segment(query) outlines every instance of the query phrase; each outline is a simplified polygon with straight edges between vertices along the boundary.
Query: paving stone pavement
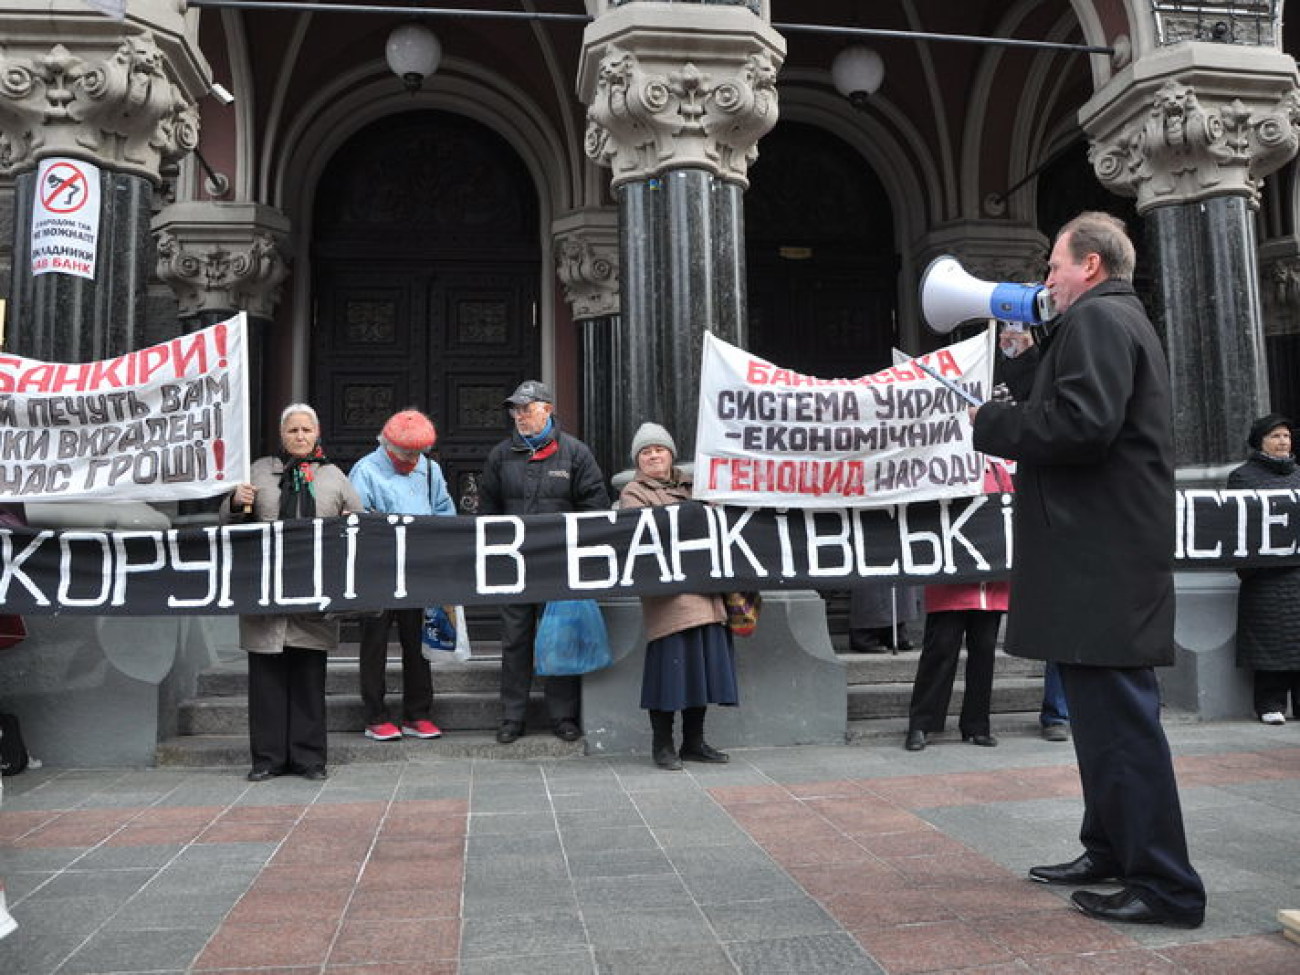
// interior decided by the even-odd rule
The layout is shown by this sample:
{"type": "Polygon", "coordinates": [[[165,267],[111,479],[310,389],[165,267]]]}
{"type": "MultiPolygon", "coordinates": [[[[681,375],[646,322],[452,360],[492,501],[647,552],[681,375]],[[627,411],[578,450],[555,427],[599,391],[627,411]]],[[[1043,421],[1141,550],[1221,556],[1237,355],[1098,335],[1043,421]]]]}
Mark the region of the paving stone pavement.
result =
{"type": "Polygon", "coordinates": [[[436,975],[628,973],[984,973],[1271,975],[1300,972],[1300,947],[1281,936],[1277,910],[1300,907],[1300,722],[1272,729],[1249,721],[1170,725],[1193,857],[1211,892],[1206,924],[1197,930],[1107,925],[1072,911],[1065,890],[1027,882],[1027,867],[1074,857],[1081,809],[1072,748],[1027,735],[1004,736],[998,749],[968,747],[949,735],[917,754],[888,739],[851,745],[735,750],[730,764],[663,773],[643,758],[440,759],[437,742],[421,743],[405,762],[338,765],[324,784],[289,777],[250,785],[240,769],[37,770],[6,780],[0,819],[0,870],[19,929],[0,943],[0,973],[124,973],[243,972],[436,975]]]}

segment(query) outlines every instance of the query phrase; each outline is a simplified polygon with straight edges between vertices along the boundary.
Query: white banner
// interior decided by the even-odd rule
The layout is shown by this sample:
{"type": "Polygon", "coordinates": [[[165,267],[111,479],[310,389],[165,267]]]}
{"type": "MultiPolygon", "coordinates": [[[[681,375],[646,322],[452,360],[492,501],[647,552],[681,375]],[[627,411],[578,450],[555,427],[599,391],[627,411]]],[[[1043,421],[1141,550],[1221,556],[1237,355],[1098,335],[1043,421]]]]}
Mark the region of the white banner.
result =
{"type": "Polygon", "coordinates": [[[78,364],[48,363],[0,353],[0,501],[119,500],[156,501],[202,498],[230,491],[249,474],[246,316],[242,314],[209,328],[109,360],[78,364]]]}
{"type": "MultiPolygon", "coordinates": [[[[770,507],[831,508],[888,505],[982,494],[983,457],[973,449],[966,401],[910,362],[855,379],[825,379],[803,375],[775,365],[705,333],[696,444],[694,497],[720,503],[770,507]]],[[[991,331],[917,359],[982,402],[991,394],[994,347],[991,331]]]]}
{"type": "Polygon", "coordinates": [[[50,158],[40,162],[35,191],[30,244],[32,274],[61,273],[94,279],[100,219],[101,184],[99,167],[81,160],[65,158],[50,158]]]}

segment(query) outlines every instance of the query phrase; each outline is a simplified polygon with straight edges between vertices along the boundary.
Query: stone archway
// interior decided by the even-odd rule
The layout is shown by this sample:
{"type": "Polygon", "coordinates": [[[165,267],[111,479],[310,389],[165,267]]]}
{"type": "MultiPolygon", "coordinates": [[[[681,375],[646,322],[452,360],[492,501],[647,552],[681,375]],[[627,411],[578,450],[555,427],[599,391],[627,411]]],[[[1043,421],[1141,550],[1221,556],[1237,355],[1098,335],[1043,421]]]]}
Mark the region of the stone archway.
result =
{"type": "Polygon", "coordinates": [[[506,432],[500,402],[521,379],[540,374],[537,295],[540,267],[537,190],[521,160],[500,136],[467,117],[433,109],[387,116],[358,131],[333,155],[319,182],[313,210],[312,270],[315,305],[310,354],[310,389],[334,458],[345,465],[370,450],[381,424],[394,411],[413,405],[431,414],[439,430],[438,452],[454,498],[464,512],[475,509],[477,474],[488,451],[506,432]]]}
{"type": "Polygon", "coordinates": [[[760,157],[751,168],[745,207],[750,350],[765,358],[814,376],[837,377],[862,375],[889,365],[890,348],[897,343],[896,294],[899,260],[895,250],[892,209],[886,191],[868,164],[853,148],[822,128],[797,122],[782,122],[762,140],[760,157]]]}

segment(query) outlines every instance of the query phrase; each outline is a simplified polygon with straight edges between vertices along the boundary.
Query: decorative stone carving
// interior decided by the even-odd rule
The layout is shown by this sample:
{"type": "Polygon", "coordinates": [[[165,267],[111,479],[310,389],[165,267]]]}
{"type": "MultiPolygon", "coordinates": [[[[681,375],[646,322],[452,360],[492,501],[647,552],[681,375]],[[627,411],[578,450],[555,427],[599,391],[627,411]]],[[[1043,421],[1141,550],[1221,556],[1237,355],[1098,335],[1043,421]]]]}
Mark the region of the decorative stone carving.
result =
{"type": "Polygon", "coordinates": [[[198,144],[199,120],[197,110],[167,75],[165,55],[147,34],[123,39],[110,54],[80,57],[58,42],[44,54],[25,58],[0,57],[0,166],[7,170],[25,169],[41,157],[53,155],[87,156],[107,168],[159,180],[161,164],[191,150],[198,144]]]}
{"type": "Polygon", "coordinates": [[[587,27],[577,89],[589,108],[585,144],[587,156],[613,170],[612,185],[645,179],[675,168],[700,168],[746,186],[748,165],[757,157],[757,140],[777,122],[776,75],[784,59],[784,41],[759,17],[745,7],[692,4],[631,4],[609,10],[587,27]]]}
{"type": "Polygon", "coordinates": [[[930,234],[918,250],[917,268],[923,270],[932,259],[942,254],[951,254],[974,276],[986,281],[1031,283],[1043,281],[1050,242],[1032,226],[999,221],[962,221],[944,227],[930,234]]]}
{"type": "Polygon", "coordinates": [[[1261,303],[1265,335],[1300,334],[1300,240],[1293,236],[1267,241],[1259,249],[1261,303]]]}
{"type": "Polygon", "coordinates": [[[579,211],[557,220],[553,226],[557,275],[563,285],[575,321],[618,315],[620,310],[617,214],[612,209],[579,211]]]}
{"type": "Polygon", "coordinates": [[[1161,204],[1193,202],[1221,195],[1240,195],[1257,204],[1263,178],[1294,156],[1300,144],[1300,105],[1293,59],[1276,51],[1189,42],[1174,48],[1160,50],[1136,63],[1131,72],[1121,73],[1080,111],[1080,120],[1093,141],[1088,155],[1099,180],[1116,194],[1136,197],[1139,213],[1161,204]]]}
{"type": "Polygon", "coordinates": [[[245,311],[253,318],[270,319],[279,298],[280,285],[288,274],[288,258],[284,249],[290,222],[276,210],[260,204],[241,203],[194,202],[174,204],[161,211],[152,223],[159,256],[157,274],[176,292],[182,317],[207,312],[245,311]]]}

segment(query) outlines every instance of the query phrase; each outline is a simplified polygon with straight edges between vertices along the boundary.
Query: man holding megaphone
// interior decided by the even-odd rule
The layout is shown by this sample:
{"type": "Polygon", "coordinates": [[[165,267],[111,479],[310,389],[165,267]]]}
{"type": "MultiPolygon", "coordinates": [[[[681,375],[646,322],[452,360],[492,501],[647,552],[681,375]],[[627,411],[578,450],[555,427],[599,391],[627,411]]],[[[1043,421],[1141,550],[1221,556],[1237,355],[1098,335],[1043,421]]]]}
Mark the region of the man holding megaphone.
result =
{"type": "Polygon", "coordinates": [[[1190,863],[1170,751],[1159,719],[1160,697],[1154,666],[1173,664],[1175,499],[1170,383],[1160,342],[1130,283],[1136,255],[1121,220],[1091,211],[1065,224],[1052,248],[1046,285],[1059,318],[1044,328],[1027,362],[1036,361],[1031,384],[1016,403],[992,401],[970,411],[977,450],[1017,461],[1014,556],[1006,644],[1009,654],[1058,662],[1072,723],[1083,796],[1082,855],[1070,863],[1031,868],[1030,877],[1038,882],[1074,885],[1118,883],[1115,894],[1076,890],[1071,901],[1085,914],[1106,920],[1197,927],[1203,922],[1206,899],[1203,883],[1190,863]]]}

